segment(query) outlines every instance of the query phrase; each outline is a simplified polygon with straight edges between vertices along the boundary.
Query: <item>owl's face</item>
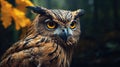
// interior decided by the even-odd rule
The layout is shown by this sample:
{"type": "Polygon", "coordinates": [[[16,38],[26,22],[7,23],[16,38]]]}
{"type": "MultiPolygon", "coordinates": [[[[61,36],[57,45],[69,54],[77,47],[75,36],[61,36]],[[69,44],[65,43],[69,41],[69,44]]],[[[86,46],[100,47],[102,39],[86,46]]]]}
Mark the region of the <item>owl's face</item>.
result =
{"type": "Polygon", "coordinates": [[[83,10],[80,10],[80,9],[76,11],[58,10],[60,9],[50,10],[45,8],[37,7],[28,7],[34,9],[33,11],[39,14],[36,18],[34,22],[36,23],[35,26],[36,24],[37,33],[38,33],[43,36],[46,36],[51,38],[55,41],[57,42],[66,43],[67,45],[71,45],[77,42],[79,38],[80,32],[80,27],[79,16],[83,15],[83,10]]]}

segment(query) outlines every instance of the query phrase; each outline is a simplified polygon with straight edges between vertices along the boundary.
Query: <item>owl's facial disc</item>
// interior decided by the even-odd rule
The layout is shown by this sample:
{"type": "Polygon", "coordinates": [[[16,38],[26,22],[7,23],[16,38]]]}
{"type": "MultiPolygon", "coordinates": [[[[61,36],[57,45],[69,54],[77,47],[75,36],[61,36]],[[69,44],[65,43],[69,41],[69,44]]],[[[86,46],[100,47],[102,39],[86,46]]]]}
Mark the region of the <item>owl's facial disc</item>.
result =
{"type": "Polygon", "coordinates": [[[69,37],[73,35],[73,31],[76,27],[76,21],[72,21],[69,25],[62,26],[58,24],[54,21],[50,19],[46,19],[45,22],[46,29],[50,31],[54,31],[54,33],[53,35],[57,36],[56,35],[62,39],[62,40],[66,42],[69,38],[69,37]]]}

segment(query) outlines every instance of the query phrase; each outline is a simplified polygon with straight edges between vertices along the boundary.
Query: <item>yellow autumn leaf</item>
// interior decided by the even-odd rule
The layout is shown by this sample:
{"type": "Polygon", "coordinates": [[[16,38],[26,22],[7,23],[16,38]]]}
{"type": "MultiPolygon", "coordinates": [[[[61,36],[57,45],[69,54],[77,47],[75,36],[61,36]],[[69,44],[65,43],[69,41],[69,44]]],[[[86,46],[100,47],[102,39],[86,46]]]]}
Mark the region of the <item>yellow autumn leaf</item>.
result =
{"type": "Polygon", "coordinates": [[[26,19],[25,13],[19,10],[20,9],[13,8],[12,17],[13,17],[15,22],[16,28],[18,30],[22,27],[24,27],[30,24],[30,21],[27,17],[26,19]]]}
{"type": "Polygon", "coordinates": [[[16,30],[20,30],[18,29],[28,26],[31,22],[29,18],[27,18],[25,14],[27,14],[24,12],[26,12],[25,8],[26,10],[26,6],[32,6],[33,5],[31,1],[30,3],[30,0],[16,0],[16,5],[19,5],[17,7],[13,7],[11,3],[7,2],[7,0],[0,0],[1,2],[1,19],[0,20],[1,20],[4,27],[6,28],[11,25],[12,21],[13,18],[14,21],[16,30]]]}
{"type": "Polygon", "coordinates": [[[7,2],[8,1],[2,0],[1,1],[1,20],[4,27],[6,28],[11,25],[12,18],[11,17],[12,5],[7,2]]]}

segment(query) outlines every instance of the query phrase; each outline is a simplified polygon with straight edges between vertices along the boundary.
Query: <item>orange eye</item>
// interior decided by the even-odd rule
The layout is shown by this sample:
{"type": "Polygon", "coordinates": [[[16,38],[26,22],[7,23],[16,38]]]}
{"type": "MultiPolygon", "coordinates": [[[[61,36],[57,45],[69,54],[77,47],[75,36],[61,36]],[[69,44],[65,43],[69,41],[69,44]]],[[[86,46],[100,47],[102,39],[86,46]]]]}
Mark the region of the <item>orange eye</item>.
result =
{"type": "Polygon", "coordinates": [[[49,20],[46,24],[49,29],[52,29],[56,28],[57,24],[54,22],[50,22],[49,20]]]}
{"type": "Polygon", "coordinates": [[[71,30],[72,29],[76,28],[76,24],[77,26],[76,21],[73,21],[70,25],[71,30]]]}

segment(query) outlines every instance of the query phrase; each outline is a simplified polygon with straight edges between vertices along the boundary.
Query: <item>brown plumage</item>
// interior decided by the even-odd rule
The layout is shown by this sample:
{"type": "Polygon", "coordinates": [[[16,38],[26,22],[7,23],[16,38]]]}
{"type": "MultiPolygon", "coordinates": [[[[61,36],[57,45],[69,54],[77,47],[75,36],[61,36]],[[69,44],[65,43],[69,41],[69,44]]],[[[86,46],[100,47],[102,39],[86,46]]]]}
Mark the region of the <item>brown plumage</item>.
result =
{"type": "Polygon", "coordinates": [[[41,7],[35,7],[29,6],[28,8],[32,10],[34,12],[38,14],[34,21],[33,22],[29,27],[27,32],[26,33],[25,37],[20,40],[11,46],[6,52],[3,56],[0,63],[0,67],[69,67],[70,65],[71,60],[74,47],[74,46],[77,42],[79,38],[80,32],[80,28],[79,17],[83,15],[84,13],[82,9],[81,9],[74,11],[61,10],[53,9],[55,10],[48,9],[41,7]]]}

